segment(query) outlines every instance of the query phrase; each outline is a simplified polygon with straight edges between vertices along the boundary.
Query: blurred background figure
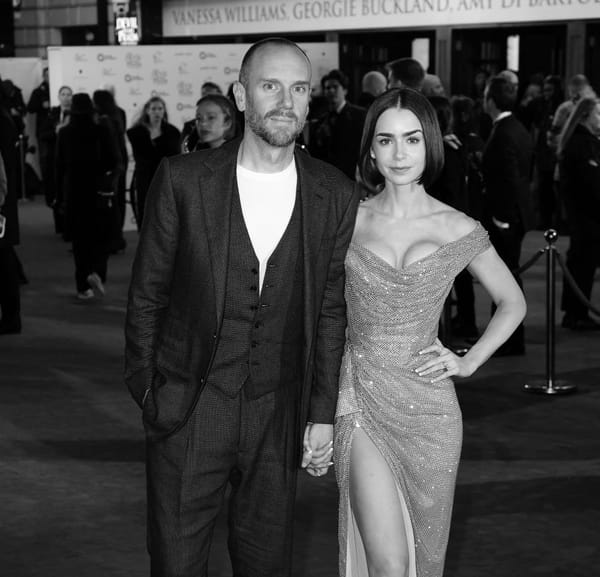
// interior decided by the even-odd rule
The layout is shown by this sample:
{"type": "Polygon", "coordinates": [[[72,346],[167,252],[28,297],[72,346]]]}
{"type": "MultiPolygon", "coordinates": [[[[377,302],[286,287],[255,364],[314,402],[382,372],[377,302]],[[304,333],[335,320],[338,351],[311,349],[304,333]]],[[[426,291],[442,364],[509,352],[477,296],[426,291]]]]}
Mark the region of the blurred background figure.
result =
{"type": "Polygon", "coordinates": [[[87,93],[78,93],[72,96],[71,118],[68,124],[59,130],[56,146],[56,170],[57,184],[65,201],[65,225],[70,239],[72,239],[77,297],[82,300],[94,298],[94,290],[103,295],[107,276],[107,265],[110,248],[110,230],[106,220],[107,204],[98,192],[109,192],[114,183],[113,175],[118,165],[118,151],[108,128],[97,124],[92,100],[87,93]]]}
{"type": "Polygon", "coordinates": [[[438,96],[447,96],[443,85],[438,75],[426,73],[422,87],[422,91],[423,95],[427,97],[438,96]]]}
{"type": "Polygon", "coordinates": [[[57,234],[65,236],[64,209],[64,199],[56,185],[55,165],[56,159],[56,145],[57,135],[61,128],[67,125],[70,117],[72,90],[69,86],[61,86],[58,92],[59,105],[51,108],[40,127],[38,138],[39,146],[45,150],[44,158],[40,157],[40,166],[45,189],[46,204],[53,210],[54,227],[57,234]]]}
{"type": "MultiPolygon", "coordinates": [[[[567,225],[570,232],[570,242],[567,257],[567,266],[577,285],[589,301],[591,297],[595,271],[600,265],[600,100],[593,97],[583,97],[576,104],[561,134],[558,149],[558,157],[560,165],[560,188],[566,210],[567,225]]],[[[563,327],[575,330],[600,330],[600,324],[588,316],[588,308],[577,298],[565,278],[563,282],[562,308],[565,313],[562,322],[563,327]]]]}
{"type": "Polygon", "coordinates": [[[331,71],[321,79],[322,92],[327,101],[328,111],[312,125],[314,129],[309,138],[309,150],[312,155],[337,167],[354,181],[362,133],[366,114],[366,110],[347,101],[349,82],[348,77],[341,71],[336,69],[331,71]]]}
{"type": "Polygon", "coordinates": [[[222,94],[222,91],[219,85],[211,81],[207,81],[202,84],[201,89],[201,98],[209,94],[222,94]]]}
{"type": "Polygon", "coordinates": [[[235,106],[226,96],[219,94],[208,94],[199,100],[197,104],[194,131],[183,141],[183,152],[189,152],[209,148],[215,148],[239,135],[235,106]]]}
{"type": "Polygon", "coordinates": [[[19,244],[18,195],[17,190],[19,157],[17,145],[19,133],[12,117],[5,94],[0,90],[0,155],[2,159],[4,177],[0,176],[0,213],[5,219],[4,230],[0,240],[0,335],[21,333],[20,294],[20,262],[15,251],[15,246],[19,244]]]}
{"type": "Polygon", "coordinates": [[[165,101],[156,95],[146,102],[138,119],[126,133],[131,145],[135,164],[135,170],[131,190],[131,198],[138,229],[142,227],[145,200],[152,178],[162,158],[180,153],[180,133],[178,129],[168,122],[168,116],[165,101]]]}
{"type": "Polygon", "coordinates": [[[425,71],[420,63],[416,59],[405,57],[387,63],[385,67],[388,75],[388,88],[393,88],[408,87],[420,91],[422,88],[425,77],[425,71]]]}
{"type": "Polygon", "coordinates": [[[387,80],[384,74],[378,71],[374,70],[366,73],[361,80],[361,93],[357,100],[357,105],[367,109],[376,97],[386,91],[387,87],[387,80]]]}
{"type": "Polygon", "coordinates": [[[111,255],[124,251],[126,247],[126,243],[123,233],[123,229],[126,207],[126,175],[128,155],[125,140],[125,126],[123,122],[123,116],[117,106],[112,93],[108,90],[95,90],[92,97],[97,116],[98,123],[107,129],[116,152],[117,164],[113,174],[113,181],[110,188],[115,191],[115,203],[110,224],[110,234],[111,238],[110,247],[111,255]]]}
{"type": "MultiPolygon", "coordinates": [[[[532,163],[532,145],[529,133],[513,113],[517,98],[517,88],[515,83],[501,76],[496,76],[490,80],[484,94],[484,109],[493,121],[493,127],[484,149],[482,157],[482,171],[485,189],[487,223],[490,239],[499,255],[514,275],[518,283],[522,286],[521,278],[517,270],[520,263],[521,247],[525,233],[533,227],[531,202],[530,183],[532,163]]],[[[512,335],[496,352],[496,356],[519,355],[525,354],[524,326],[522,322],[512,335]]]]}

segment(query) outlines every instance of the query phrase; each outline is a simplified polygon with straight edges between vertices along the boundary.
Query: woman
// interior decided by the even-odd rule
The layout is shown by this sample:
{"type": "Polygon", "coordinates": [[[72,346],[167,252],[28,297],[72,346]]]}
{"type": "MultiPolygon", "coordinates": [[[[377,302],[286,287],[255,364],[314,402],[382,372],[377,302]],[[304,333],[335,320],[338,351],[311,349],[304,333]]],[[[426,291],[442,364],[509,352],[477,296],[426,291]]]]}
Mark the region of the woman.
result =
{"type": "Polygon", "coordinates": [[[77,293],[78,299],[87,300],[94,297],[94,290],[103,295],[107,272],[107,265],[110,247],[110,232],[107,228],[102,204],[105,200],[98,194],[108,188],[118,164],[118,156],[107,128],[96,123],[92,101],[87,93],[78,93],[73,95],[71,107],[71,115],[69,123],[58,132],[56,148],[56,167],[57,189],[61,197],[65,199],[66,231],[73,244],[77,293]]]}
{"type": "Polygon", "coordinates": [[[442,575],[449,530],[456,474],[462,439],[461,416],[451,376],[469,377],[508,338],[525,314],[525,302],[518,285],[489,242],[486,232],[478,222],[426,193],[443,166],[443,142],[434,111],[425,97],[409,88],[390,90],[375,100],[366,118],[359,160],[360,181],[375,194],[359,207],[353,238],[346,259],[346,296],[348,307],[347,341],[342,368],[335,432],[335,463],[340,492],[340,567],[342,576],[414,577],[442,575]],[[465,266],[479,279],[498,307],[483,335],[464,357],[458,357],[436,339],[440,314],[455,277],[465,266]]]}
{"type": "Polygon", "coordinates": [[[142,225],[146,195],[155,172],[162,158],[180,153],[180,132],[176,127],[168,123],[168,116],[164,99],[154,95],[144,106],[140,118],[126,133],[131,144],[135,163],[134,183],[131,188],[135,191],[135,197],[132,201],[138,228],[142,225]]]}
{"type": "Polygon", "coordinates": [[[189,152],[209,148],[215,148],[238,135],[236,116],[236,110],[233,103],[225,96],[218,94],[208,94],[198,101],[196,109],[195,128],[191,134],[183,142],[183,152],[189,152]]]}
{"type": "Polygon", "coordinates": [[[112,240],[111,241],[111,253],[122,251],[126,248],[126,242],[123,233],[123,229],[126,207],[126,178],[128,155],[125,140],[125,128],[121,112],[117,106],[113,94],[108,90],[103,89],[94,91],[92,98],[98,117],[98,123],[109,130],[118,159],[117,169],[113,173],[113,179],[112,188],[115,192],[116,201],[110,223],[112,240]]]}
{"type": "MultiPolygon", "coordinates": [[[[600,263],[600,99],[590,97],[579,100],[564,128],[559,141],[558,153],[561,182],[560,189],[566,211],[567,224],[570,232],[570,243],[567,256],[567,266],[578,286],[589,301],[591,296],[595,271],[600,263]]],[[[589,317],[586,305],[579,300],[572,290],[565,278],[563,284],[562,307],[565,314],[562,323],[563,327],[575,330],[600,330],[600,324],[589,317]]]]}

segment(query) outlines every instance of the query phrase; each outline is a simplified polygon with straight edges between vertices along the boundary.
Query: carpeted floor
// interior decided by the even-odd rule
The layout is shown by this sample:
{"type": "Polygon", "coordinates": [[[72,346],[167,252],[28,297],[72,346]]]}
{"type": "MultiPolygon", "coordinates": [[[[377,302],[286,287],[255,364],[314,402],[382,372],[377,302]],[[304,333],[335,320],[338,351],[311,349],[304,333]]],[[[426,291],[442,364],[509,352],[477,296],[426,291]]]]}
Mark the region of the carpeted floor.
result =
{"type": "MultiPolygon", "coordinates": [[[[21,204],[22,246],[18,249],[30,281],[23,289],[24,331],[20,336],[0,336],[0,576],[7,577],[141,577],[149,573],[145,547],[145,492],[143,435],[139,415],[122,382],[123,323],[129,269],[138,233],[127,232],[129,246],[125,254],[111,257],[107,297],[83,303],[76,300],[70,247],[53,234],[49,210],[39,201],[21,204]]],[[[524,274],[528,305],[526,357],[493,359],[473,377],[456,383],[464,417],[465,435],[445,577],[592,577],[600,573],[600,334],[581,334],[557,328],[557,375],[579,386],[572,395],[551,397],[523,392],[523,383],[544,377],[544,260],[524,274]]],[[[295,577],[334,577],[337,573],[337,495],[333,474],[317,480],[301,474],[295,542],[295,577]]],[[[211,577],[229,577],[223,519],[219,520],[211,560],[211,577]]],[[[541,231],[527,235],[523,260],[545,244],[541,231]]],[[[489,301],[477,286],[479,325],[488,318],[489,301]]],[[[597,286],[593,300],[598,305],[600,294],[597,286]]],[[[566,239],[560,239],[559,248],[565,250],[566,239]]]]}

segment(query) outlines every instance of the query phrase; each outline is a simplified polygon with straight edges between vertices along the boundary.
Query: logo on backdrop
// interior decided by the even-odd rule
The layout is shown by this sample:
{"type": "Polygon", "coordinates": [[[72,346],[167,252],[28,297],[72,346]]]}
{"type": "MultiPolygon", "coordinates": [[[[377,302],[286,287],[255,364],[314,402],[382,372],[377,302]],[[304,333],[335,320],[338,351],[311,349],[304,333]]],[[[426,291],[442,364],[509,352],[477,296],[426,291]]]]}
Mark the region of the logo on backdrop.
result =
{"type": "Polygon", "coordinates": [[[183,97],[186,96],[193,96],[193,87],[192,83],[181,81],[177,83],[177,94],[183,97]]]}
{"type": "Polygon", "coordinates": [[[97,55],[97,60],[100,62],[102,62],[106,60],[116,60],[115,56],[114,56],[110,54],[104,54],[100,53],[98,54],[97,55]]]}
{"type": "Polygon", "coordinates": [[[142,65],[142,61],[141,54],[137,54],[132,52],[127,52],[125,58],[126,66],[130,68],[140,68],[142,65]]]}
{"type": "Polygon", "coordinates": [[[189,109],[193,109],[196,107],[192,104],[186,103],[177,102],[176,107],[177,111],[181,111],[189,109]]]}
{"type": "Polygon", "coordinates": [[[154,69],[152,72],[152,80],[154,84],[167,84],[168,80],[167,70],[162,70],[154,69]]]}
{"type": "Polygon", "coordinates": [[[200,51],[199,54],[199,58],[202,60],[214,58],[216,58],[216,54],[212,53],[213,52],[200,51]]]}
{"type": "Polygon", "coordinates": [[[143,79],[143,77],[139,75],[125,74],[124,79],[127,83],[135,81],[142,81],[143,79]]]}

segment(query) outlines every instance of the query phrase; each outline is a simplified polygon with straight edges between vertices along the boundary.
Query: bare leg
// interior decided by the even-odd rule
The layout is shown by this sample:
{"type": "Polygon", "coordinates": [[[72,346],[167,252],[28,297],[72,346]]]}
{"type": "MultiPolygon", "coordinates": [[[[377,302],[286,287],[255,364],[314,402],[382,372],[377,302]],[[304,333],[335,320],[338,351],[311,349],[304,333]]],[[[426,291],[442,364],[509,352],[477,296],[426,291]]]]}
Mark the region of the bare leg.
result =
{"type": "Polygon", "coordinates": [[[403,508],[399,489],[385,459],[363,430],[359,426],[354,430],[350,460],[349,483],[350,503],[365,549],[369,577],[409,577],[410,558],[409,551],[413,546],[408,540],[405,522],[410,524],[410,519],[405,517],[409,514],[403,508]]]}

